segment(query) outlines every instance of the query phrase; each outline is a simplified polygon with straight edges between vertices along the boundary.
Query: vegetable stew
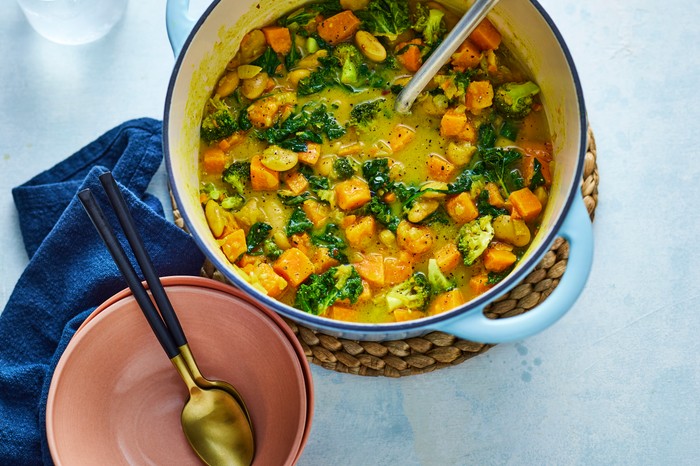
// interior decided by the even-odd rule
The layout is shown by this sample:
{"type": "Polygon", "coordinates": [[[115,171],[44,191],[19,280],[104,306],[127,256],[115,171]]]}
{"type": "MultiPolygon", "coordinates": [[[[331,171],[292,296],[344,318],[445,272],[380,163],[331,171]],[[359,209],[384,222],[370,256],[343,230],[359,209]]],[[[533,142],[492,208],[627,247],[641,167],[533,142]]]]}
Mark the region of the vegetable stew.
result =
{"type": "Polygon", "coordinates": [[[339,320],[373,323],[404,321],[448,311],[487,291],[513,270],[537,232],[552,180],[552,150],[546,118],[539,100],[539,88],[501,42],[501,34],[486,18],[456,52],[415,103],[409,116],[393,113],[395,97],[459,18],[437,2],[394,0],[334,0],[308,4],[245,36],[236,55],[230,60],[206,106],[201,125],[200,198],[210,229],[228,259],[244,278],[263,293],[306,312],[339,320]]]}

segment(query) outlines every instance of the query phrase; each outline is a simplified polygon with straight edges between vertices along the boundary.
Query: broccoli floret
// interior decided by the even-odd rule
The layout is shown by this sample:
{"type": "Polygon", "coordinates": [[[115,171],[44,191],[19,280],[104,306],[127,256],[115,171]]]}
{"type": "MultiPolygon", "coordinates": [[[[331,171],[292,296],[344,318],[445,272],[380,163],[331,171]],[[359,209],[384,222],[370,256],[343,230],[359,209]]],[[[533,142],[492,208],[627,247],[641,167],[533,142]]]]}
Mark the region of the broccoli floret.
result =
{"type": "Polygon", "coordinates": [[[492,217],[488,214],[463,225],[458,234],[457,241],[457,246],[463,257],[465,265],[472,265],[476,260],[487,248],[494,236],[494,230],[492,224],[492,217]]]}
{"type": "Polygon", "coordinates": [[[353,162],[350,158],[346,157],[339,157],[334,160],[333,165],[333,174],[335,179],[342,180],[346,180],[354,176],[355,172],[355,167],[353,162]]]}
{"type": "Polygon", "coordinates": [[[385,99],[377,99],[375,100],[360,103],[354,106],[350,114],[350,119],[349,123],[351,126],[366,127],[377,117],[379,113],[383,111],[385,107],[385,99]]]}
{"type": "Polygon", "coordinates": [[[342,67],[341,71],[340,80],[343,84],[352,84],[357,82],[359,76],[358,69],[362,61],[362,56],[358,48],[349,43],[341,43],[334,49],[333,54],[340,62],[342,67]]]}
{"type": "Polygon", "coordinates": [[[444,14],[441,10],[429,8],[422,3],[418,3],[414,14],[413,25],[414,30],[421,33],[426,44],[432,46],[441,41],[445,34],[447,29],[443,20],[444,14]]]}
{"type": "Polygon", "coordinates": [[[336,203],[336,195],[334,189],[319,189],[315,191],[315,193],[319,200],[328,204],[332,208],[330,209],[335,209],[336,203]]]}
{"type": "Polygon", "coordinates": [[[229,210],[234,210],[236,211],[241,209],[245,203],[245,198],[237,193],[232,194],[234,195],[228,195],[221,201],[221,205],[224,209],[229,210]]]}
{"type": "Polygon", "coordinates": [[[399,308],[416,309],[423,309],[428,303],[431,291],[429,280],[422,272],[415,272],[413,275],[403,282],[393,287],[386,295],[386,300],[389,312],[399,308]]]}
{"type": "Polygon", "coordinates": [[[237,120],[229,107],[223,102],[217,98],[209,100],[214,110],[203,119],[200,133],[205,142],[210,143],[230,136],[238,130],[238,125],[237,120]]]}
{"type": "Polygon", "coordinates": [[[322,274],[313,274],[303,283],[299,286],[295,300],[295,306],[308,313],[316,315],[322,314],[338,300],[347,299],[352,303],[356,302],[363,290],[362,279],[354,267],[350,265],[341,265],[330,269],[322,274]]]}
{"type": "Polygon", "coordinates": [[[532,110],[533,98],[540,90],[536,84],[530,81],[522,83],[517,83],[511,82],[500,85],[495,91],[494,96],[494,105],[500,113],[509,118],[520,119],[524,117],[532,110]]]}
{"type": "Polygon", "coordinates": [[[385,36],[391,41],[396,40],[399,35],[410,27],[408,2],[404,0],[371,0],[366,8],[355,12],[356,16],[362,21],[362,27],[376,36],[385,36]]]}
{"type": "Polygon", "coordinates": [[[246,185],[250,180],[250,162],[244,161],[235,161],[225,169],[222,175],[222,180],[225,182],[230,184],[236,191],[240,195],[242,195],[246,185]]]}
{"type": "Polygon", "coordinates": [[[376,220],[393,232],[395,233],[401,220],[398,216],[394,214],[390,206],[384,202],[377,196],[372,196],[371,201],[364,205],[361,211],[373,215],[376,220]]]}
{"type": "Polygon", "coordinates": [[[436,295],[445,292],[449,291],[455,288],[456,284],[445,276],[440,269],[435,258],[430,258],[428,264],[428,280],[430,284],[432,293],[436,295]]]}
{"type": "Polygon", "coordinates": [[[281,256],[283,252],[277,245],[273,238],[269,238],[264,241],[262,246],[264,255],[271,260],[275,260],[281,256]]]}
{"type": "Polygon", "coordinates": [[[203,204],[206,204],[207,200],[212,199],[218,201],[226,192],[217,188],[213,183],[209,182],[204,183],[200,189],[200,192],[206,194],[205,201],[204,199],[203,204]]]}

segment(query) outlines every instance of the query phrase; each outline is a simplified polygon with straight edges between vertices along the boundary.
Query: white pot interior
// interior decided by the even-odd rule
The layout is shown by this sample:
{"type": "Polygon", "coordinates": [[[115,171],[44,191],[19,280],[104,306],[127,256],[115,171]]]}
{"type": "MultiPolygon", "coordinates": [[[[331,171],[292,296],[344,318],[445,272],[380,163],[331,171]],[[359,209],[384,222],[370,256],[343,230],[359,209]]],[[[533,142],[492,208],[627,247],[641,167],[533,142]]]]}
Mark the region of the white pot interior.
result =
{"type": "MultiPolygon", "coordinates": [[[[199,127],[204,106],[226,64],[237,50],[240,40],[247,31],[263,26],[282,14],[306,2],[304,0],[284,2],[269,0],[223,0],[213,6],[204,20],[199,21],[195,34],[185,45],[172,80],[166,111],[166,140],[168,164],[173,191],[188,228],[217,266],[229,264],[211,234],[199,202],[198,169],[199,127]]],[[[578,186],[582,163],[582,135],[586,135],[583,125],[581,99],[567,57],[547,22],[532,3],[520,0],[502,0],[490,14],[489,18],[503,34],[504,42],[527,67],[542,90],[541,95],[553,137],[554,157],[552,195],[545,211],[543,225],[526,255],[532,259],[544,253],[549,245],[545,243],[553,239],[550,231],[561,218],[578,186]]],[[[465,9],[465,2],[457,0],[446,0],[442,2],[458,11],[465,9]]],[[[502,288],[510,284],[506,280],[487,294],[494,297],[503,292],[502,288]]],[[[519,267],[528,267],[533,261],[522,260],[519,267]]],[[[228,265],[225,274],[232,275],[235,267],[228,265]]]]}

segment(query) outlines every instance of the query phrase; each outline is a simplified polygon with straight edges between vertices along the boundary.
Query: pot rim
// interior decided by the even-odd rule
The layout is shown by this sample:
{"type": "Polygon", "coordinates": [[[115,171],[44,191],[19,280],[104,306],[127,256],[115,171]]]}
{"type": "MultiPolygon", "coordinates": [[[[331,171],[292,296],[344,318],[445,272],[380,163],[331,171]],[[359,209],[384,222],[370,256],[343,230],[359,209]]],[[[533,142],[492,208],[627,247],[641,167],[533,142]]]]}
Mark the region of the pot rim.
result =
{"type": "MultiPolygon", "coordinates": [[[[292,320],[310,324],[315,327],[338,332],[366,333],[395,332],[408,332],[423,328],[433,328],[439,323],[453,319],[463,314],[474,311],[482,312],[483,307],[524,279],[547,252],[558,235],[569,212],[579,189],[579,181],[582,176],[587,145],[587,116],[580,78],[568,46],[553,20],[537,0],[528,0],[547,24],[554,36],[564,56],[572,78],[580,111],[579,117],[580,133],[578,160],[573,178],[574,182],[568,192],[561,211],[538,246],[531,253],[524,263],[494,287],[459,307],[444,313],[404,322],[384,323],[363,323],[339,321],[306,313],[261,293],[246,281],[230,270],[230,263],[225,263],[216,255],[210,255],[204,240],[197,235],[193,235],[196,244],[222,273],[234,284],[252,297],[292,320]]],[[[196,21],[181,50],[177,57],[168,86],[165,103],[163,123],[163,147],[170,188],[176,202],[181,206],[181,197],[173,175],[169,141],[170,125],[169,120],[174,89],[185,55],[195,36],[208,17],[221,0],[214,0],[196,21]]],[[[193,225],[186,210],[182,209],[180,213],[186,225],[193,225]]]]}

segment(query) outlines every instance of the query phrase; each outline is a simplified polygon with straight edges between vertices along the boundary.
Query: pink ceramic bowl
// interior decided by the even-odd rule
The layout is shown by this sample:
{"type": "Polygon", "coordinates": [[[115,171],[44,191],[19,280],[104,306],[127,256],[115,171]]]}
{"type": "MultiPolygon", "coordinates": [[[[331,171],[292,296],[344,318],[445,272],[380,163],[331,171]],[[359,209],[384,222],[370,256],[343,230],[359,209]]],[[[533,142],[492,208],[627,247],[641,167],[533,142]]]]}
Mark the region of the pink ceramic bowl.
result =
{"type": "MultiPolygon", "coordinates": [[[[121,292],[108,300],[89,317],[74,336],[60,360],[52,379],[48,400],[46,421],[49,446],[55,465],[134,464],[201,464],[187,443],[180,425],[180,412],[187,396],[187,390],[156,340],[134,300],[128,292],[121,292]]],[[[308,437],[313,411],[313,389],[309,367],[301,347],[291,331],[277,315],[253,303],[238,290],[215,281],[196,277],[168,277],[163,280],[202,371],[209,378],[230,381],[246,400],[255,429],[256,455],[254,464],[292,465],[298,458],[308,437]]]]}

